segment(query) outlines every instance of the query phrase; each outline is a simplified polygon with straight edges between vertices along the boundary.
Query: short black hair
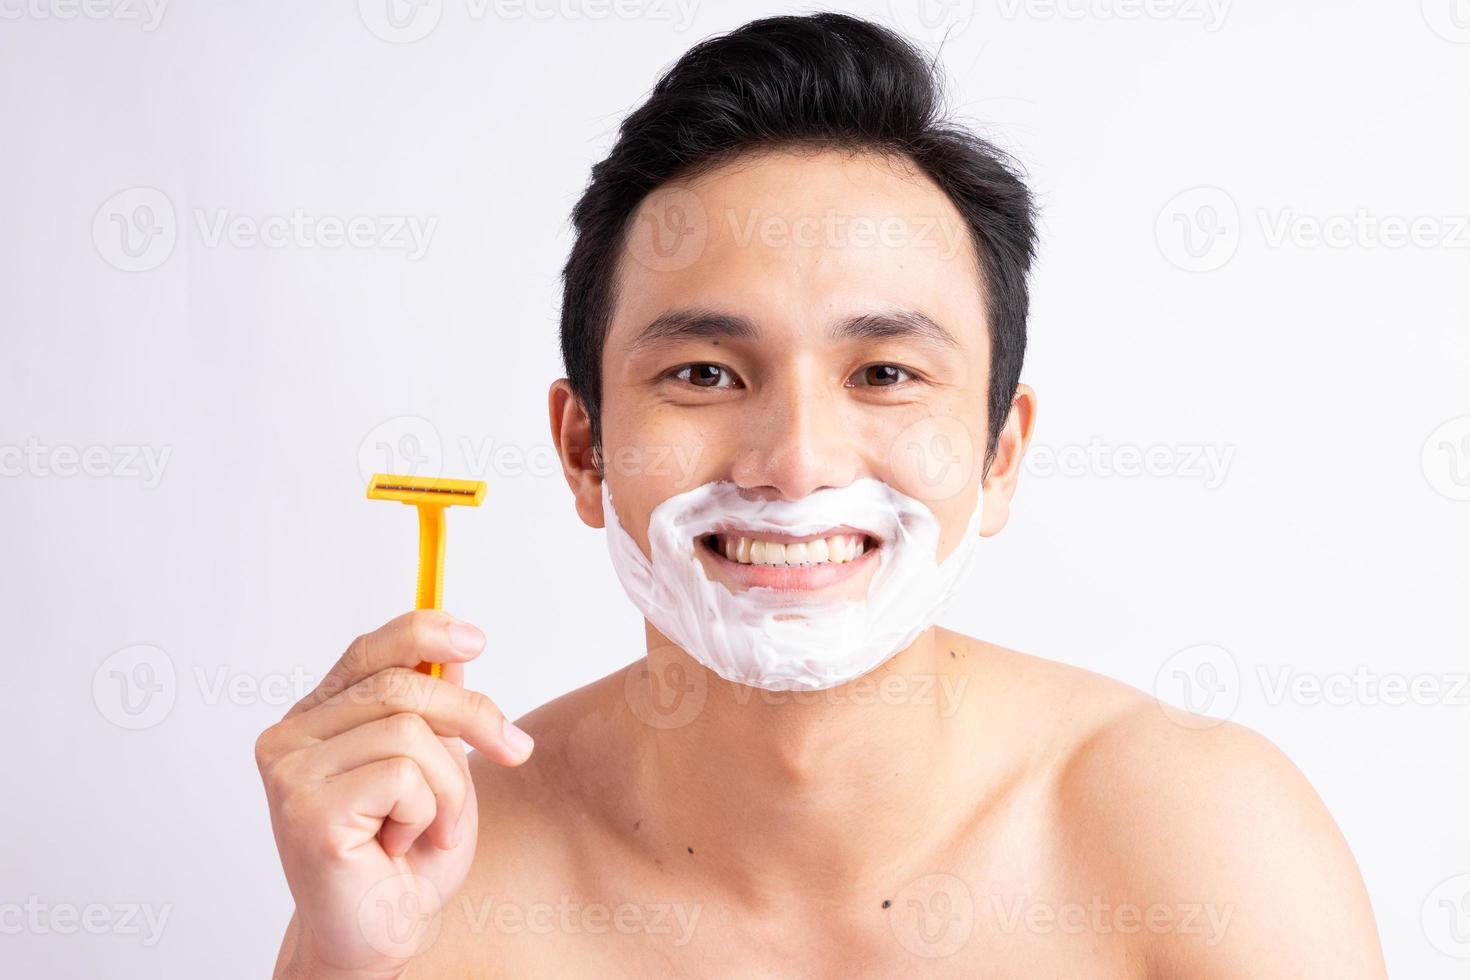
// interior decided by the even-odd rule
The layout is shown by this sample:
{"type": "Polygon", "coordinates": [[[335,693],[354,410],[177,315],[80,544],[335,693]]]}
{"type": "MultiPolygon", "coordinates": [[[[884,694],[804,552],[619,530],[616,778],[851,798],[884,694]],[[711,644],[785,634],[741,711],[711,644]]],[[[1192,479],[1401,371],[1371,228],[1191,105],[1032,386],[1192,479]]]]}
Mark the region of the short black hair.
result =
{"type": "Polygon", "coordinates": [[[617,295],[617,274],[632,216],[645,197],[667,182],[693,178],[748,152],[802,148],[868,151],[905,157],[945,192],[965,221],[979,259],[987,301],[991,357],[986,465],[991,461],[1018,384],[1024,354],[1029,301],[1027,276],[1036,248],[1036,206],[1015,162],[992,144],[942,116],[942,80],[936,67],[908,40],[878,24],[838,13],[763,18],[695,45],[661,76],[648,99],[622,122],[613,150],[592,168],[589,183],[571,213],[576,238],[563,271],[561,350],[570,386],[590,418],[594,461],[601,457],[601,361],[617,295]]]}

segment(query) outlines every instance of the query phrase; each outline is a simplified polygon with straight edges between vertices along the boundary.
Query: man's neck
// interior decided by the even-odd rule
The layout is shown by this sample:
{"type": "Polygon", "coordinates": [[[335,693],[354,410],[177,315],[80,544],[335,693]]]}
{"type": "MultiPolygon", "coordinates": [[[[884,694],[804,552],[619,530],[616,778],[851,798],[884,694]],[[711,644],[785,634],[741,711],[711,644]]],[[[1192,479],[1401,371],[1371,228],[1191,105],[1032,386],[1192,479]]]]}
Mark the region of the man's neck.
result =
{"type": "Polygon", "coordinates": [[[923,871],[913,865],[941,850],[1006,781],[1013,764],[983,740],[979,657],[954,654],[947,631],[932,629],[873,673],[833,689],[814,692],[770,692],[726,682],[688,657],[649,626],[650,660],[643,680],[682,676],[686,701],[655,724],[638,724],[633,738],[641,747],[638,777],[644,809],[653,819],[650,838],[662,852],[674,848],[753,905],[777,901],[795,891],[878,892],[893,879],[923,871]]]}

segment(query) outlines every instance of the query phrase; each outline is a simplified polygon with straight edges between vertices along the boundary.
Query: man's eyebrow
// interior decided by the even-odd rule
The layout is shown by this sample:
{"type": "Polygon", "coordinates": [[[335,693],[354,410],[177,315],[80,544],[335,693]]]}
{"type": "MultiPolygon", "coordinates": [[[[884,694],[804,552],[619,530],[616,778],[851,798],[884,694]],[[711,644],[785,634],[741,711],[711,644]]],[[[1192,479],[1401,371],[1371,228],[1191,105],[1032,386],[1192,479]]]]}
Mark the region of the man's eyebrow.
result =
{"type": "Polygon", "coordinates": [[[741,316],[701,309],[680,309],[663,313],[648,324],[626,347],[630,355],[646,349],[673,344],[684,340],[720,338],[758,339],[758,332],[751,321],[741,316]]]}
{"type": "MultiPolygon", "coordinates": [[[[733,338],[755,341],[759,339],[759,331],[749,319],[736,314],[695,308],[667,311],[650,322],[627,346],[629,356],[648,349],[670,345],[687,340],[733,338]]],[[[835,324],[828,332],[833,341],[873,341],[907,339],[951,349],[960,349],[961,345],[951,332],[922,312],[910,310],[895,310],[850,317],[835,324]]]]}
{"type": "Polygon", "coordinates": [[[895,339],[910,339],[936,346],[958,349],[962,346],[954,335],[924,313],[910,310],[897,310],[857,316],[841,321],[833,327],[829,334],[833,340],[860,340],[875,341],[895,339]]]}

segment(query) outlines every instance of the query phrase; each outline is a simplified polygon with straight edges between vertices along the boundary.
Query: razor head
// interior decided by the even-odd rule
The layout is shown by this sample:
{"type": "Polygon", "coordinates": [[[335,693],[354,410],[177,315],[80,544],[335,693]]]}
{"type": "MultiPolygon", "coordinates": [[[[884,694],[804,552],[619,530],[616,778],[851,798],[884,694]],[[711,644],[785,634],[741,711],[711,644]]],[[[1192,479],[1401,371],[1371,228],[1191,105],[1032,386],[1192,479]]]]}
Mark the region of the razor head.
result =
{"type": "Polygon", "coordinates": [[[482,481],[420,477],[379,473],[372,476],[366,493],[369,499],[394,500],[407,504],[445,507],[458,505],[465,506],[480,506],[486,490],[486,483],[482,481]]]}

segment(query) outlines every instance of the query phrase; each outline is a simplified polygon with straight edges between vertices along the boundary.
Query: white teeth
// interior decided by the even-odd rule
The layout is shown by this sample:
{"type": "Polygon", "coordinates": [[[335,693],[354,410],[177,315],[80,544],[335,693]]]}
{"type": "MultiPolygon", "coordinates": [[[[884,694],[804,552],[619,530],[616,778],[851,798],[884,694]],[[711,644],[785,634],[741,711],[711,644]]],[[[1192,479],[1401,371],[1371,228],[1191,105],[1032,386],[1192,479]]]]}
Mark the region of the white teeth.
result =
{"type": "Polygon", "coordinates": [[[829,551],[829,562],[834,563],[842,563],[850,560],[848,540],[846,536],[835,536],[827,540],[829,551]]]}
{"type": "Polygon", "coordinates": [[[782,565],[802,565],[849,562],[861,556],[866,550],[863,535],[838,535],[806,542],[787,543],[717,534],[717,548],[727,559],[743,564],[782,565]]]}

